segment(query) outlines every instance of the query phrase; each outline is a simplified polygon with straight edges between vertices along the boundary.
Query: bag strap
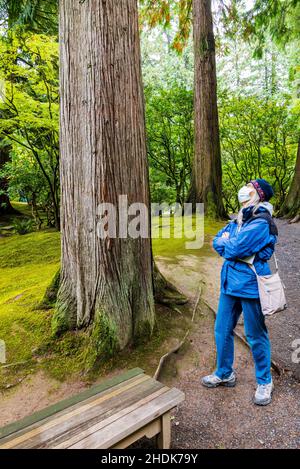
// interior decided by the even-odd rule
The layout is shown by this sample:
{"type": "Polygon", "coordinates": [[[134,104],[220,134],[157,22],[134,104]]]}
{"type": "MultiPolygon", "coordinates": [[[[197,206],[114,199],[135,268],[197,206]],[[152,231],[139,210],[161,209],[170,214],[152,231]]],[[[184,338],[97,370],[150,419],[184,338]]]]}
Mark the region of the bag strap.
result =
{"type": "Polygon", "coordinates": [[[258,275],[255,268],[254,264],[248,264],[250,268],[255,274],[257,277],[258,275]]]}
{"type": "MultiPolygon", "coordinates": [[[[275,253],[275,250],[273,254],[275,265],[276,273],[277,273],[279,269],[278,265],[278,261],[275,253]]],[[[258,276],[257,272],[255,268],[254,264],[248,264],[251,269],[256,275],[257,276],[258,276]]]]}
{"type": "Polygon", "coordinates": [[[279,268],[278,266],[278,262],[275,252],[275,250],[273,254],[275,263],[276,272],[278,272],[279,268]]]}
{"type": "Polygon", "coordinates": [[[277,236],[278,236],[278,229],[273,217],[272,216],[270,213],[265,212],[261,212],[257,214],[255,212],[247,222],[248,223],[249,223],[254,220],[259,218],[267,221],[269,225],[270,234],[277,236]]]}

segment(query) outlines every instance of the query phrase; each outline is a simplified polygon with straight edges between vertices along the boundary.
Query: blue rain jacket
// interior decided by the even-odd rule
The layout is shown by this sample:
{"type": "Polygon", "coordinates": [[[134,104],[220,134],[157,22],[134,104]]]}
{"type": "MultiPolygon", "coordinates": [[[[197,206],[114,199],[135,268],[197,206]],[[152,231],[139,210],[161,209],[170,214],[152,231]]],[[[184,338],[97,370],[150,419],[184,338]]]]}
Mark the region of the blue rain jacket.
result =
{"type": "MultiPolygon", "coordinates": [[[[243,210],[243,223],[239,232],[236,221],[232,221],[217,234],[213,241],[213,247],[225,260],[221,273],[221,291],[226,294],[244,298],[259,298],[257,279],[255,274],[247,263],[237,260],[251,256],[255,253],[254,265],[258,275],[267,275],[271,273],[269,265],[267,261],[272,257],[277,240],[277,236],[270,234],[269,224],[267,220],[260,218],[249,221],[252,215],[253,207],[249,207],[243,210]],[[221,238],[224,232],[229,232],[229,239],[221,238]]],[[[256,214],[264,211],[268,212],[267,208],[261,205],[256,212],[256,214]]]]}

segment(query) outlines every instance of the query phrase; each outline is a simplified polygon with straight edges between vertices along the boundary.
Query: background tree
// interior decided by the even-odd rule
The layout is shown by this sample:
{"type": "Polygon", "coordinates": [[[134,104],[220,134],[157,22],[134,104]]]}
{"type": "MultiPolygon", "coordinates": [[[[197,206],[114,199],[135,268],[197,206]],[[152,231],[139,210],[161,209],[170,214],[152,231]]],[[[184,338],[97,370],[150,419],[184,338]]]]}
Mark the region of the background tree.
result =
{"type": "Polygon", "coordinates": [[[292,222],[298,222],[300,219],[300,140],[298,143],[297,156],[294,174],[290,187],[288,195],[285,200],[279,213],[291,219],[292,222]]]}
{"type": "Polygon", "coordinates": [[[194,203],[201,202],[205,204],[205,212],[212,218],[226,217],[222,196],[222,173],[220,147],[217,101],[217,88],[215,54],[215,43],[211,5],[211,0],[185,0],[181,2],[143,0],[142,19],[147,19],[148,24],[152,27],[158,24],[169,27],[171,18],[178,17],[178,31],[172,45],[180,52],[187,41],[190,33],[192,16],[194,43],[195,66],[194,83],[194,94],[195,152],[189,200],[194,203]]]}
{"type": "Polygon", "coordinates": [[[195,152],[190,200],[194,202],[201,202],[205,204],[205,213],[213,218],[226,217],[222,196],[222,175],[217,98],[217,86],[215,52],[215,44],[211,6],[211,0],[193,0],[193,21],[195,64],[194,94],[195,116],[195,152]]]}
{"type": "Polygon", "coordinates": [[[66,329],[90,326],[92,331],[91,350],[94,356],[111,353],[117,349],[121,349],[133,340],[144,339],[151,334],[155,321],[153,298],[151,248],[151,239],[114,238],[100,239],[97,235],[97,208],[100,203],[110,203],[118,207],[118,195],[127,194],[129,205],[138,202],[149,205],[149,193],[141,70],[137,0],[92,0],[88,3],[71,0],[64,0],[60,2],[61,86],[61,176],[62,198],[62,261],[61,280],[53,326],[57,333],[66,329]]]}
{"type": "Polygon", "coordinates": [[[14,210],[10,202],[8,191],[8,180],[6,176],[2,172],[5,165],[9,162],[10,158],[10,146],[3,140],[0,144],[0,215],[2,215],[14,213],[14,210]]]}

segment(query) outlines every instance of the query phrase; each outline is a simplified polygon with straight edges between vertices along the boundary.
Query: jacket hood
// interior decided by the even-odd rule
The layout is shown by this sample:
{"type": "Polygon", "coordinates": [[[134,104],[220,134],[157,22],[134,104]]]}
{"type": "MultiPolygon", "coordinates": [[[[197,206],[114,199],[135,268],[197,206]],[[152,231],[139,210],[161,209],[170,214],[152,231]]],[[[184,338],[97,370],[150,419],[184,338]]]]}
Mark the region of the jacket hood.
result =
{"type": "Polygon", "coordinates": [[[264,201],[265,202],[261,202],[255,206],[253,205],[246,207],[242,208],[239,212],[237,216],[233,221],[239,225],[241,227],[242,223],[247,222],[255,213],[268,212],[272,217],[273,213],[273,206],[270,202],[264,201]]]}
{"type": "Polygon", "coordinates": [[[257,212],[260,212],[262,208],[268,211],[272,217],[274,209],[272,204],[270,202],[264,201],[265,202],[260,202],[258,205],[257,212]]]}

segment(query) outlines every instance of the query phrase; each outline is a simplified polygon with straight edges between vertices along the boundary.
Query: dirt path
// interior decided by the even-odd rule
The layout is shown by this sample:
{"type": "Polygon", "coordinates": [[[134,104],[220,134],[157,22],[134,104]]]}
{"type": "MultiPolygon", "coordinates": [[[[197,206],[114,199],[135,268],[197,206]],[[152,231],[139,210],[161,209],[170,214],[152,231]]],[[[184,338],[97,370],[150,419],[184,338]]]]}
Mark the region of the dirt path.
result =
{"type": "MultiPolygon", "coordinates": [[[[296,379],[300,381],[300,363],[293,362],[292,355],[296,345],[294,341],[298,340],[298,349],[300,349],[300,246],[300,223],[292,224],[288,224],[286,220],[276,220],[279,230],[279,236],[278,243],[276,247],[276,255],[278,259],[279,271],[286,287],[286,293],[288,305],[288,310],[277,315],[269,321],[269,329],[272,342],[272,351],[274,359],[283,367],[292,372],[296,379]]],[[[297,357],[300,359],[300,350],[297,357]]]]}
{"type": "MultiPolygon", "coordinates": [[[[235,341],[235,366],[238,376],[238,384],[234,389],[218,388],[211,391],[201,386],[200,381],[202,376],[214,370],[215,364],[215,352],[213,332],[214,321],[212,311],[202,304],[197,313],[195,325],[188,346],[170,359],[161,378],[166,383],[177,387],[185,392],[186,399],[174,415],[172,444],[174,448],[300,448],[300,384],[292,378],[290,373],[285,373],[280,377],[274,372],[275,391],[272,404],[267,407],[257,407],[251,402],[256,386],[251,351],[238,340],[235,341]]],[[[187,295],[196,300],[199,282],[204,281],[203,299],[216,310],[218,301],[219,287],[219,277],[222,260],[216,256],[188,256],[178,256],[177,262],[168,263],[168,258],[160,258],[158,263],[161,271],[187,295]]],[[[288,245],[283,246],[282,236],[278,248],[279,262],[289,251],[289,269],[281,269],[288,291],[290,310],[277,318],[269,327],[273,345],[273,355],[285,368],[290,368],[291,347],[287,352],[285,348],[290,342],[290,333],[294,337],[299,329],[299,321],[295,323],[299,290],[294,283],[297,276],[284,274],[288,270],[293,271],[294,267],[299,270],[297,263],[296,242],[298,235],[289,225],[285,230],[291,230],[288,245]]],[[[239,332],[243,332],[243,326],[239,325],[239,332]]]]}
{"type": "Polygon", "coordinates": [[[299,412],[300,386],[295,380],[287,377],[278,378],[274,373],[275,390],[273,402],[269,407],[258,407],[253,404],[252,400],[255,389],[255,381],[251,352],[237,340],[235,344],[235,366],[238,377],[238,382],[236,388],[227,388],[207,389],[201,386],[200,381],[201,377],[214,369],[215,365],[215,352],[213,334],[213,323],[211,312],[202,308],[202,315],[197,321],[188,350],[184,353],[180,353],[176,360],[168,364],[164,379],[185,392],[186,399],[176,412],[173,427],[173,440],[172,444],[174,448],[300,448],[300,421],[299,412]]]}
{"type": "Polygon", "coordinates": [[[31,414],[59,401],[81,392],[86,388],[86,384],[80,381],[69,380],[62,383],[50,378],[44,372],[38,372],[25,380],[15,388],[0,394],[0,427],[7,425],[7,424],[21,419],[31,414]]]}

